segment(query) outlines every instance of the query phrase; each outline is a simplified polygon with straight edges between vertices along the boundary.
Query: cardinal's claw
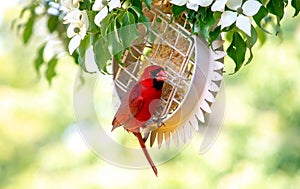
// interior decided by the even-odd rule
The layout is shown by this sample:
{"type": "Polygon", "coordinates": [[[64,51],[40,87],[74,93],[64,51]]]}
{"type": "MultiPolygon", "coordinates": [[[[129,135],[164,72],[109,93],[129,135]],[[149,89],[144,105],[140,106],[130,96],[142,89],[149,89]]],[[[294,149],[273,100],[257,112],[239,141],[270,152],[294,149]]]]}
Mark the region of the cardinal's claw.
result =
{"type": "Polygon", "coordinates": [[[165,120],[167,116],[163,117],[160,117],[157,121],[157,126],[158,128],[164,126],[165,127],[166,126],[164,122],[164,120],[165,120]]]}
{"type": "Polygon", "coordinates": [[[164,127],[166,126],[164,122],[160,122],[160,126],[159,127],[165,126],[164,127]]]}

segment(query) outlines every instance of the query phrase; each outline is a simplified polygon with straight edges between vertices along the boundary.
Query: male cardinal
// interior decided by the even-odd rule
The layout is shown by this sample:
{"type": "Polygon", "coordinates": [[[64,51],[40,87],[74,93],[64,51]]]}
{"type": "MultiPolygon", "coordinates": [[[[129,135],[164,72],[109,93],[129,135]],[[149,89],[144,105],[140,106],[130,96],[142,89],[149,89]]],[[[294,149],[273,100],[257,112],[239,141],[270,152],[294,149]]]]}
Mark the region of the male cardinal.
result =
{"type": "Polygon", "coordinates": [[[116,128],[123,125],[126,130],[133,133],[137,138],[144,153],[156,176],[157,176],[157,170],[147,150],[141,134],[140,129],[145,127],[145,123],[149,120],[159,104],[159,99],[161,98],[163,85],[167,78],[166,72],[164,70],[161,66],[153,65],[147,67],[144,71],[140,78],[126,94],[123,98],[120,106],[112,122],[113,127],[112,131],[116,128]]]}

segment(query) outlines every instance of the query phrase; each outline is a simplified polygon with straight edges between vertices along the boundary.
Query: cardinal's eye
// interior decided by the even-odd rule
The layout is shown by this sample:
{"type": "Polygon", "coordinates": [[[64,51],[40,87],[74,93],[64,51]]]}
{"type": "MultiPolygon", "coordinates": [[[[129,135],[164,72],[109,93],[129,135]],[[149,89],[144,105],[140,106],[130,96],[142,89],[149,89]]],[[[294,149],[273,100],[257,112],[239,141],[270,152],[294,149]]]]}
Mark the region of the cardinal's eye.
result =
{"type": "Polygon", "coordinates": [[[154,77],[155,77],[159,76],[159,72],[164,69],[160,68],[159,69],[153,70],[149,73],[154,77]]]}

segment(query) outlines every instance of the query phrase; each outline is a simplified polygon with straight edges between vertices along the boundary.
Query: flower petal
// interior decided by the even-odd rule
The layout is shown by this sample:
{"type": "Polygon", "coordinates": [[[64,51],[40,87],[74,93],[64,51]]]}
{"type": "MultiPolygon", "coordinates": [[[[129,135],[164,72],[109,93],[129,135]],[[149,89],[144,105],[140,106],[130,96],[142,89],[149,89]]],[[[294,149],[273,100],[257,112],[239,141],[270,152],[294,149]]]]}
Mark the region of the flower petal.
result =
{"type": "Polygon", "coordinates": [[[62,23],[67,24],[72,23],[76,23],[80,22],[80,18],[82,14],[80,10],[76,9],[77,10],[73,10],[70,12],[63,18],[64,22],[62,23]]]}
{"type": "Polygon", "coordinates": [[[87,30],[89,27],[89,19],[86,11],[82,11],[82,16],[81,20],[83,24],[83,27],[87,30]]]}
{"type": "Polygon", "coordinates": [[[228,0],[226,4],[228,8],[233,9],[231,10],[236,10],[242,6],[242,0],[228,0]]]}
{"type": "Polygon", "coordinates": [[[99,71],[98,68],[97,63],[96,65],[95,58],[93,48],[91,45],[86,51],[85,56],[85,60],[84,60],[86,68],[88,72],[95,72],[99,71]]]}
{"type": "Polygon", "coordinates": [[[248,16],[254,16],[259,10],[261,6],[261,3],[257,2],[259,1],[253,0],[249,0],[245,2],[242,7],[243,11],[244,14],[248,16]]]}
{"type": "Polygon", "coordinates": [[[196,11],[198,11],[199,6],[197,4],[193,4],[189,2],[187,2],[186,7],[189,9],[196,11]]]}
{"type": "Polygon", "coordinates": [[[251,20],[250,18],[243,15],[239,15],[236,22],[236,26],[243,31],[249,36],[251,36],[251,20]]]}
{"type": "Polygon", "coordinates": [[[80,29],[79,36],[81,37],[82,41],[86,35],[87,29],[86,27],[81,27],[80,29]]]}
{"type": "Polygon", "coordinates": [[[47,53],[43,53],[43,55],[45,62],[49,62],[52,58],[58,55],[58,56],[62,54],[64,54],[62,53],[66,51],[65,50],[63,42],[61,40],[50,37],[50,40],[48,40],[45,47],[44,52],[48,52],[47,53]]]}
{"type": "Polygon", "coordinates": [[[47,13],[51,15],[58,16],[60,13],[58,9],[51,7],[49,9],[48,7],[47,13]]]}
{"type": "Polygon", "coordinates": [[[75,28],[79,27],[76,25],[78,24],[70,24],[67,29],[67,37],[70,38],[74,37],[76,35],[75,30],[75,28]]]}
{"type": "Polygon", "coordinates": [[[237,17],[237,13],[235,12],[230,11],[226,11],[222,14],[219,24],[221,25],[221,29],[225,28],[226,27],[230,26],[236,21],[237,17]]]}
{"type": "Polygon", "coordinates": [[[105,6],[102,4],[102,0],[96,0],[93,5],[92,8],[93,11],[99,11],[105,6]]]}
{"type": "Polygon", "coordinates": [[[80,0],[74,0],[72,1],[74,6],[78,7],[79,5],[80,0]]]}
{"type": "Polygon", "coordinates": [[[222,44],[223,45],[225,41],[223,40],[217,40],[213,41],[211,46],[213,50],[216,50],[220,48],[221,46],[222,48],[222,44]]]}
{"type": "Polygon", "coordinates": [[[212,6],[211,9],[213,12],[220,11],[218,12],[223,12],[225,7],[225,5],[227,2],[227,0],[216,0],[212,6]]]}
{"type": "Polygon", "coordinates": [[[190,3],[200,5],[202,7],[206,7],[212,4],[213,0],[189,0],[190,3]]]}
{"type": "Polygon", "coordinates": [[[95,16],[94,21],[97,26],[100,26],[100,22],[108,15],[108,9],[109,8],[105,7],[95,16]]]}
{"type": "Polygon", "coordinates": [[[68,12],[74,9],[74,8],[78,8],[74,6],[72,2],[72,0],[62,0],[61,3],[61,5],[60,10],[68,12]]]}
{"type": "Polygon", "coordinates": [[[189,0],[172,0],[169,2],[178,6],[182,6],[186,4],[188,1],[189,0]]]}
{"type": "Polygon", "coordinates": [[[55,2],[49,2],[49,6],[55,8],[55,9],[59,9],[60,8],[60,4],[59,4],[55,2]]]}
{"type": "Polygon", "coordinates": [[[68,47],[70,55],[72,55],[76,48],[77,49],[79,47],[81,39],[79,35],[77,35],[73,37],[70,41],[68,47]]]}
{"type": "Polygon", "coordinates": [[[112,0],[108,3],[109,9],[110,11],[116,8],[121,8],[121,4],[120,0],[112,0]]]}

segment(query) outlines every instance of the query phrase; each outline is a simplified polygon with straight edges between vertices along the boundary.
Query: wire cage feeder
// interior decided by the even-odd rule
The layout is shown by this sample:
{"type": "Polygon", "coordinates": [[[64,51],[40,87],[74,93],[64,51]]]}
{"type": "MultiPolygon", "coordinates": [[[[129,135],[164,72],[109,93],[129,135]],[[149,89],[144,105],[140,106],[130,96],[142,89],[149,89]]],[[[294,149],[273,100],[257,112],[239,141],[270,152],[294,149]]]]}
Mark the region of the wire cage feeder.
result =
{"type": "Polygon", "coordinates": [[[114,80],[117,94],[121,99],[125,94],[138,79],[145,68],[150,65],[159,65],[165,68],[168,76],[168,79],[164,86],[160,105],[152,117],[147,123],[147,127],[142,131],[146,137],[150,136],[150,146],[152,146],[156,140],[159,147],[164,143],[169,147],[171,138],[177,146],[180,138],[185,143],[192,135],[193,130],[198,131],[200,122],[205,123],[205,114],[211,113],[211,104],[215,102],[216,93],[220,90],[220,84],[222,80],[223,58],[226,54],[221,50],[223,41],[215,41],[210,48],[207,43],[199,37],[192,35],[187,29],[189,26],[187,20],[179,21],[173,21],[170,15],[163,8],[169,4],[163,3],[157,5],[152,5],[151,10],[145,8],[144,12],[151,22],[149,31],[145,32],[145,27],[139,27],[140,37],[135,41],[131,47],[131,51],[126,50],[122,58],[123,66],[114,61],[113,66],[114,80]]]}

